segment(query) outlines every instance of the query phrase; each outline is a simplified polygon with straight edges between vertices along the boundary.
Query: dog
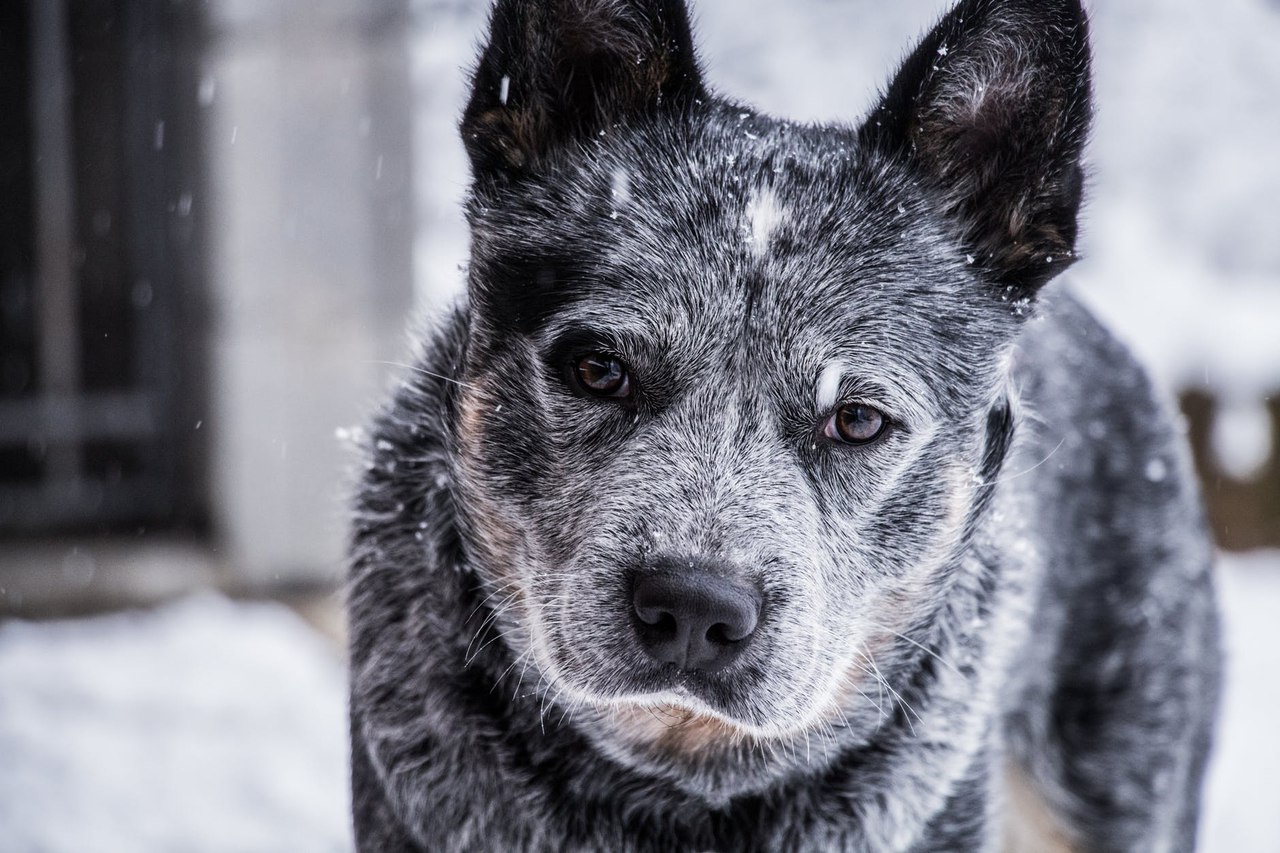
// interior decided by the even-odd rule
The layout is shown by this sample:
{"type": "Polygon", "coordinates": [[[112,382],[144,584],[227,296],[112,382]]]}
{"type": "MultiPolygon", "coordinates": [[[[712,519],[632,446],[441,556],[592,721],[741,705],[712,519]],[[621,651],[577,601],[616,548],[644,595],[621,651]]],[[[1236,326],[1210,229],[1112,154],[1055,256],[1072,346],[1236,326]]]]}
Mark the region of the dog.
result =
{"type": "Polygon", "coordinates": [[[361,851],[784,851],[1192,850],[1220,675],[1211,543],[1179,423],[1130,355],[1055,278],[1074,262],[1091,100],[1087,20],[1078,0],[962,0],[911,52],[867,118],[856,126],[812,126],[770,117],[712,93],[703,80],[683,0],[497,0],[460,126],[473,174],[466,210],[472,236],[466,298],[431,330],[412,371],[372,425],[353,525],[349,590],[353,814],[361,851]]]}

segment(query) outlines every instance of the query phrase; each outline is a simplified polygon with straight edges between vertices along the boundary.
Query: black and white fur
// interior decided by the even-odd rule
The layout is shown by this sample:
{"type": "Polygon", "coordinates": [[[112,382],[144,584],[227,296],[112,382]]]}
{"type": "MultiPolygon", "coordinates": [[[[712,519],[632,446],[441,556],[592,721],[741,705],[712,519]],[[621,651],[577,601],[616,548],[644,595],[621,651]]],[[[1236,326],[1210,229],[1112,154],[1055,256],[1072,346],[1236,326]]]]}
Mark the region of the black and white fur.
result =
{"type": "Polygon", "coordinates": [[[354,821],[360,850],[891,851],[1030,849],[1010,828],[1015,805],[1038,803],[1037,829],[1064,849],[1144,851],[1191,850],[1219,675],[1210,543],[1179,427],[1132,358],[1067,292],[1045,286],[1074,259],[1090,98],[1087,22],[1077,0],[963,0],[913,52],[861,126],[807,126],[765,116],[705,88],[682,0],[498,0],[461,127],[473,167],[468,297],[426,341],[416,368],[373,426],[354,528],[350,596],[354,821]],[[723,671],[682,670],[650,660],[634,639],[631,589],[637,578],[687,568],[750,583],[763,601],[751,644],[723,671]],[[584,397],[565,374],[584,352],[605,352],[625,363],[638,390],[625,402],[584,397]],[[849,446],[822,431],[834,410],[857,403],[884,413],[890,426],[873,444],[849,446]]]}

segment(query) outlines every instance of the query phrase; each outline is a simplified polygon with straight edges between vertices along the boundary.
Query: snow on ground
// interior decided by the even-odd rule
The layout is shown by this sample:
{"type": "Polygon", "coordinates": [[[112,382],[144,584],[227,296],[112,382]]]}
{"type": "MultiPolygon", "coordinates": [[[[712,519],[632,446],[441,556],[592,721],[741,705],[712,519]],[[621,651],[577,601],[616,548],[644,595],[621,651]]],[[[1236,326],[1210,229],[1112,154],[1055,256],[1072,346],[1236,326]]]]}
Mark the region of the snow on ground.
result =
{"type": "MultiPolygon", "coordinates": [[[[278,605],[235,603],[207,594],[151,611],[52,623],[0,622],[0,847],[13,853],[202,853],[349,851],[344,678],[334,649],[289,610],[278,605]]],[[[1280,850],[1280,735],[1274,723],[1280,703],[1280,628],[1273,615],[1280,610],[1280,551],[1225,558],[1220,578],[1229,658],[1227,698],[1210,778],[1202,848],[1209,853],[1275,853],[1280,850]]]]}
{"type": "Polygon", "coordinates": [[[12,853],[213,853],[349,850],[344,672],[338,651],[289,610],[276,604],[234,603],[210,593],[151,611],[52,623],[0,622],[0,849],[12,853]]]}
{"type": "Polygon", "coordinates": [[[1280,551],[1239,554],[1223,559],[1219,579],[1220,604],[1224,615],[1224,644],[1227,657],[1226,694],[1220,713],[1214,759],[1210,766],[1204,821],[1201,832],[1202,848],[1207,853],[1277,853],[1280,849],[1280,730],[1275,723],[1280,716],[1280,621],[1280,551]]]}

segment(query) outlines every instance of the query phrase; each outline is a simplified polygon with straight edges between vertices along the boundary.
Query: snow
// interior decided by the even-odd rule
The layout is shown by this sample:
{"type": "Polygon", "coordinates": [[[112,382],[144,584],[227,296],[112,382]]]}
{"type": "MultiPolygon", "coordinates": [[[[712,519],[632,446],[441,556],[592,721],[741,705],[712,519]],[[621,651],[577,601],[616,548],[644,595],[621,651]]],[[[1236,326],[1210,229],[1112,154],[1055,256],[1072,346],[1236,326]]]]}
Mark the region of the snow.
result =
{"type": "Polygon", "coordinates": [[[1244,481],[1256,477],[1268,459],[1271,449],[1271,424],[1269,412],[1264,406],[1254,402],[1229,404],[1219,409],[1214,425],[1214,449],[1217,460],[1223,471],[1238,480],[1244,481]]]}
{"type": "Polygon", "coordinates": [[[630,175],[625,169],[619,168],[613,171],[611,178],[611,195],[613,200],[617,206],[625,206],[631,202],[630,175]]]}
{"type": "Polygon", "coordinates": [[[0,622],[0,846],[7,851],[136,851],[349,851],[344,675],[339,653],[288,609],[274,604],[238,603],[205,594],[157,609],[68,622],[0,622]]]}
{"type": "Polygon", "coordinates": [[[1280,850],[1280,783],[1276,780],[1280,762],[1280,731],[1275,724],[1280,712],[1280,623],[1275,619],[1280,605],[1280,550],[1224,557],[1218,577],[1220,601],[1224,616],[1224,645],[1227,656],[1226,694],[1220,717],[1214,757],[1210,766],[1201,838],[1204,853],[1275,853],[1280,850]]]}
{"type": "MultiPolygon", "coordinates": [[[[234,602],[203,594],[155,610],[72,621],[0,623],[0,818],[6,850],[78,853],[89,850],[151,853],[218,851],[346,851],[352,847],[348,828],[345,681],[336,650],[287,608],[272,604],[234,602]]],[[[1280,631],[1273,615],[1280,610],[1280,551],[1224,557],[1219,575],[1228,655],[1227,692],[1207,796],[1202,849],[1211,853],[1274,853],[1280,849],[1280,785],[1275,784],[1275,768],[1280,765],[1280,735],[1273,721],[1280,706],[1280,631]]]]}

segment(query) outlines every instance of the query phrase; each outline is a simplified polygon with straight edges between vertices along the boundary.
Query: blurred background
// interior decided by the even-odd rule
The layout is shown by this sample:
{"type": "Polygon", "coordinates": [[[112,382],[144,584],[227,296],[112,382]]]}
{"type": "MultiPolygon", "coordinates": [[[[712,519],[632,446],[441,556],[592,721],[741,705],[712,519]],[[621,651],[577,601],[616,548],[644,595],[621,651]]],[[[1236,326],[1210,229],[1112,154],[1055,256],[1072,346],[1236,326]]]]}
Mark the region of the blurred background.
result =
{"type": "MultiPolygon", "coordinates": [[[[356,458],[350,441],[408,360],[411,319],[431,316],[459,292],[467,241],[459,209],[468,173],[455,127],[487,5],[479,0],[8,0],[0,5],[0,822],[7,850],[347,850],[345,711],[340,594],[345,502],[356,458]]],[[[1220,571],[1231,671],[1203,838],[1205,850],[1280,852],[1280,739],[1273,722],[1280,698],[1280,430],[1280,2],[1262,0],[1093,0],[1097,116],[1083,254],[1071,284],[1143,358],[1182,409],[1223,559],[1220,571]]],[[[950,5],[944,0],[691,0],[711,85],[767,111],[815,121],[856,121],[917,35],[950,5]]]]}

